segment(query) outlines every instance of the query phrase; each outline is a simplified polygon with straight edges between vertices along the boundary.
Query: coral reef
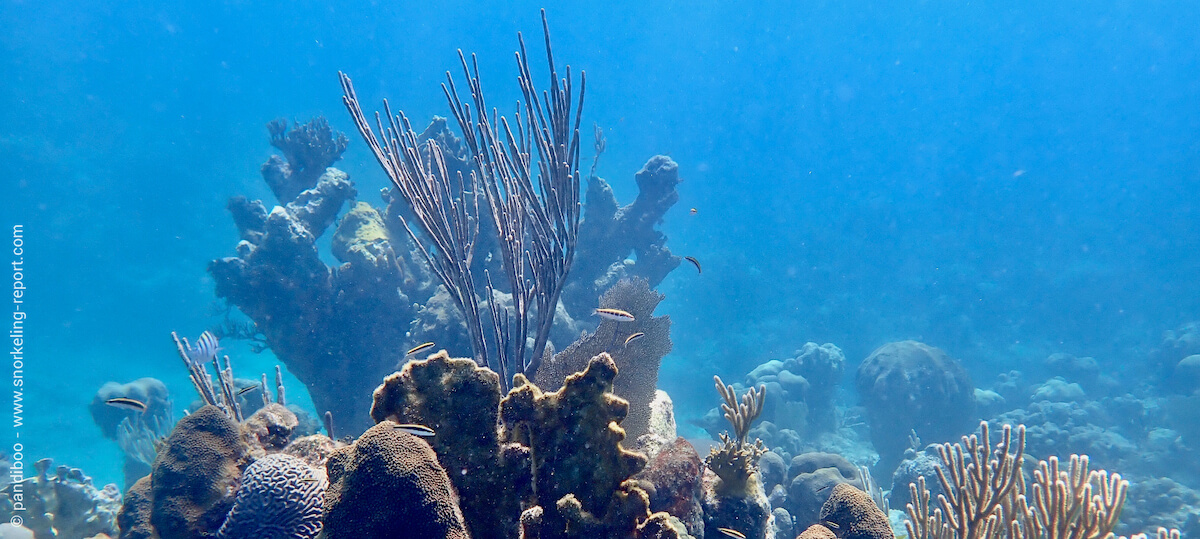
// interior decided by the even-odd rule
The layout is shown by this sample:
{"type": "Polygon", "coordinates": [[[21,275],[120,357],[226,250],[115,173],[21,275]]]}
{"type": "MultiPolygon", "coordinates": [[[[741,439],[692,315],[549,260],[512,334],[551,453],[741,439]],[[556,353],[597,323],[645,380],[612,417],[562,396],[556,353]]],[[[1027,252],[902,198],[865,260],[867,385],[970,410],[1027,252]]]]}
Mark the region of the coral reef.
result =
{"type": "MultiPolygon", "coordinates": [[[[762,423],[752,434],[763,440],[765,445],[782,453],[793,454],[822,443],[824,435],[837,435],[837,424],[834,398],[843,373],[845,358],[840,349],[831,343],[820,345],[810,342],[795,352],[795,356],[781,360],[770,360],[755,367],[745,378],[745,384],[734,384],[736,390],[762,385],[766,387],[767,402],[762,413],[762,423]]],[[[720,409],[712,408],[697,424],[716,437],[723,424],[720,409]]]]}
{"type": "Polygon", "coordinates": [[[594,298],[620,280],[636,276],[645,279],[653,289],[680,264],[681,258],[672,254],[666,246],[666,237],[657,227],[665,214],[679,199],[676,185],[680,182],[677,164],[666,156],[659,155],[651,158],[635,176],[640,193],[632,204],[619,208],[611,188],[605,180],[594,175],[589,177],[584,213],[579,228],[579,248],[570,279],[563,292],[562,301],[573,317],[580,318],[589,315],[594,307],[594,298]],[[636,257],[636,261],[625,260],[632,252],[636,257]]]}
{"type": "Polygon", "coordinates": [[[622,425],[630,439],[636,439],[648,432],[651,402],[655,399],[660,362],[671,350],[670,330],[671,322],[668,316],[653,316],[654,311],[665,296],[653,290],[645,278],[622,279],[600,297],[599,307],[621,309],[633,315],[634,321],[602,320],[595,332],[584,335],[576,342],[542,363],[533,379],[539,387],[554,388],[560,387],[569,375],[584,369],[592,357],[606,352],[616,362],[619,373],[613,383],[613,392],[629,402],[629,412],[622,425]],[[643,335],[626,343],[627,338],[638,333],[643,335]]]}
{"type": "Polygon", "coordinates": [[[950,440],[968,430],[972,421],[978,419],[975,413],[974,387],[968,374],[959,363],[941,350],[916,341],[904,341],[885,344],[870,354],[857,368],[856,385],[861,403],[866,409],[872,442],[881,457],[876,469],[890,473],[908,446],[908,435],[914,431],[923,438],[935,441],[950,440]]]}
{"type": "Polygon", "coordinates": [[[414,318],[413,300],[399,290],[412,277],[396,252],[408,253],[405,243],[394,244],[379,226],[380,219],[369,206],[355,206],[354,214],[340,223],[331,250],[342,265],[330,268],[320,258],[316,241],[332,223],[339,210],[357,194],[346,173],[328,167],[345,146],[345,136],[324,128],[306,128],[287,144],[287,162],[305,163],[303,170],[320,170],[315,179],[305,174],[283,174],[283,160],[274,157],[263,167],[264,177],[282,205],[269,210],[260,202],[235,196],[228,205],[243,240],[237,246],[238,256],[213,261],[208,268],[215,281],[217,294],[250,317],[271,349],[307,387],[318,411],[330,411],[348,431],[359,432],[371,424],[366,416],[369,394],[375,383],[393,369],[403,354],[392,347],[375,346],[378,342],[404,343],[406,330],[394,322],[414,318]]]}
{"type": "Polygon", "coordinates": [[[322,474],[318,475],[303,459],[284,454],[272,454],[256,460],[246,468],[236,494],[234,504],[217,535],[219,539],[256,538],[261,539],[313,539],[321,529],[321,520],[326,484],[322,474]]]}
{"type": "Polygon", "coordinates": [[[241,423],[241,429],[253,443],[267,453],[279,452],[290,442],[296,429],[299,425],[299,421],[295,414],[286,407],[278,403],[270,403],[257,410],[253,415],[241,423]]]}
{"type": "Polygon", "coordinates": [[[515,386],[502,400],[497,374],[468,359],[452,359],[442,351],[427,359],[408,363],[399,373],[389,376],[374,394],[373,418],[426,425],[436,432],[429,440],[458,492],[466,524],[473,537],[511,538],[519,535],[549,539],[575,537],[677,537],[684,526],[664,513],[651,513],[649,496],[632,476],[646,465],[646,456],[622,448],[624,433],[620,426],[628,404],[610,391],[618,372],[612,358],[604,354],[592,359],[584,371],[570,376],[558,391],[545,393],[522,376],[516,376],[515,386]]]}
{"type": "Polygon", "coordinates": [[[20,471],[4,477],[15,480],[0,491],[0,516],[5,521],[4,528],[10,528],[8,522],[19,523],[23,516],[23,526],[32,532],[29,536],[38,539],[81,539],[101,535],[115,536],[117,532],[117,514],[121,504],[121,494],[115,485],[107,485],[102,489],[95,488],[91,478],[84,475],[80,469],[61,465],[56,467],[54,475],[48,473],[53,461],[49,459],[41,459],[34,464],[35,474],[22,480],[20,471]]]}
{"type": "Polygon", "coordinates": [[[468,535],[453,487],[432,448],[421,439],[396,428],[396,423],[385,421],[369,429],[350,446],[335,450],[327,462],[329,485],[325,494],[323,519],[324,525],[323,537],[330,539],[410,538],[427,538],[468,539],[468,535]]]}

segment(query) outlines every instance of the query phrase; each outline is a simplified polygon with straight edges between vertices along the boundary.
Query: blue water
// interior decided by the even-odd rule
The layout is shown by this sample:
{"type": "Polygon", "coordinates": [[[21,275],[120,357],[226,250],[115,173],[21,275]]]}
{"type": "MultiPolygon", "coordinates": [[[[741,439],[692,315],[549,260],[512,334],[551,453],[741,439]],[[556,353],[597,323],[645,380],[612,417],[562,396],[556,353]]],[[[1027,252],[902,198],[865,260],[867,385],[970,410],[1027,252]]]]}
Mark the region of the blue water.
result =
{"type": "MultiPolygon", "coordinates": [[[[1200,8],[1190,2],[786,2],[595,2],[550,6],[556,58],[588,73],[584,126],[597,121],[609,142],[599,168],[624,204],[638,193],[632,176],[652,154],[666,153],[681,165],[681,199],[662,224],[672,251],[702,260],[703,276],[681,266],[661,286],[676,348],[664,363],[659,385],[674,396],[682,425],[715,404],[711,374],[737,378],[766,359],[784,357],[807,341],[836,343],[854,364],[884,342],[913,338],[939,346],[962,360],[980,386],[1009,369],[1034,369],[1051,351],[1096,357],[1106,372],[1140,375],[1142,359],[1167,330],[1200,317],[1200,26],[1200,8]]],[[[271,152],[264,126],[270,119],[323,116],[352,139],[340,167],[358,184],[359,199],[374,203],[386,179],[359,139],[341,103],[336,72],[346,71],[371,109],[385,96],[417,122],[448,113],[439,85],[447,69],[458,70],[455,49],[477,52],[489,102],[507,107],[518,99],[512,70],[517,30],[539,48],[540,24],[536,3],[380,2],[365,7],[306,2],[4,2],[0,3],[0,143],[3,229],[25,225],[28,321],[25,452],[81,467],[100,482],[120,482],[119,450],[94,427],[85,406],[102,383],[152,376],[168,382],[180,411],[194,396],[167,334],[196,334],[212,322],[213,283],[204,270],[209,260],[232,255],[238,236],[224,206],[230,195],[273,200],[257,170],[271,152]]],[[[273,358],[235,350],[234,363],[248,375],[273,369],[273,358]]],[[[288,378],[293,402],[306,403],[300,382],[288,378]]]]}

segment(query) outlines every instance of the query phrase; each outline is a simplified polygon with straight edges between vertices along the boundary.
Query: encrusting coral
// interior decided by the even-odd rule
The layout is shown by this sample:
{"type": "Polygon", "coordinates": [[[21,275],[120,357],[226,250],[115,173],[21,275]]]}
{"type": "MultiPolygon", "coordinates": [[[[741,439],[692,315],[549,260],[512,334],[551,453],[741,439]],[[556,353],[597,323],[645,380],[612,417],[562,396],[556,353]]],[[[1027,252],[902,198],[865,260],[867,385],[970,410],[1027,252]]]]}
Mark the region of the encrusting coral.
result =
{"type": "Polygon", "coordinates": [[[585,335],[568,347],[542,363],[533,379],[540,388],[559,388],[569,375],[584,370],[591,358],[605,352],[612,357],[619,371],[613,383],[613,392],[629,402],[629,412],[622,425],[631,441],[647,433],[651,411],[650,406],[656,394],[659,367],[662,360],[672,349],[670,334],[671,321],[668,315],[653,316],[654,311],[665,296],[652,289],[648,281],[642,278],[622,279],[600,297],[599,307],[621,309],[633,315],[634,321],[602,320],[595,332],[585,335]],[[643,334],[627,342],[630,337],[639,333],[643,334]]]}

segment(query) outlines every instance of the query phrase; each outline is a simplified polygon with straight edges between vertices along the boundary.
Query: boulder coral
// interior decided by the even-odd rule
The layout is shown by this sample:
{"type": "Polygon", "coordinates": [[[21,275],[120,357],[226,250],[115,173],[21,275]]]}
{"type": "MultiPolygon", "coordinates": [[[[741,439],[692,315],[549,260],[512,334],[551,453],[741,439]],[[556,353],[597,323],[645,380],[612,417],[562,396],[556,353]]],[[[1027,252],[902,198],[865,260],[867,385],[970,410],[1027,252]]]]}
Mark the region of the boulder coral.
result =
{"type": "Polygon", "coordinates": [[[888,516],[876,506],[869,494],[847,483],[840,483],[831,488],[832,492],[820,511],[820,522],[825,526],[831,528],[838,539],[894,539],[888,516]]]}
{"type": "Polygon", "coordinates": [[[243,436],[238,424],[217,407],[208,405],[180,420],[156,458],[150,478],[151,524],[161,539],[192,538],[207,535],[220,528],[234,502],[234,493],[244,471],[251,461],[251,446],[243,436]]]}
{"type": "Polygon", "coordinates": [[[940,349],[915,341],[904,341],[885,344],[874,351],[859,365],[856,377],[856,386],[860,401],[866,410],[871,440],[881,458],[876,469],[890,472],[908,447],[910,434],[914,431],[923,439],[934,441],[952,440],[971,429],[975,416],[974,387],[970,377],[960,363],[940,349]]]}
{"type": "Polygon", "coordinates": [[[469,538],[456,495],[445,470],[440,464],[432,448],[421,439],[398,428],[396,423],[385,421],[369,429],[350,446],[335,450],[327,462],[329,484],[325,496],[323,536],[328,539],[427,538],[465,539],[469,538]]]}

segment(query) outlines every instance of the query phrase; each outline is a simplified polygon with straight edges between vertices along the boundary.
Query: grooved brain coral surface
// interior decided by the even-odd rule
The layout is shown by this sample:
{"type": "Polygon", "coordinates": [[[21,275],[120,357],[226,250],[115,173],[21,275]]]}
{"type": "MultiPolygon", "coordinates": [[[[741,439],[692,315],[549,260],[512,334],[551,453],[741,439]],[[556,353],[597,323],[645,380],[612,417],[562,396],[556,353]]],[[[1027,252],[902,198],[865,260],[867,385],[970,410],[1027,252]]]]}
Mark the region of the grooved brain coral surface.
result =
{"type": "Polygon", "coordinates": [[[321,531],[321,519],[326,482],[301,459],[285,454],[272,454],[257,460],[248,467],[242,478],[242,484],[237,492],[234,506],[217,536],[221,539],[253,538],[260,539],[311,539],[321,531]]]}

